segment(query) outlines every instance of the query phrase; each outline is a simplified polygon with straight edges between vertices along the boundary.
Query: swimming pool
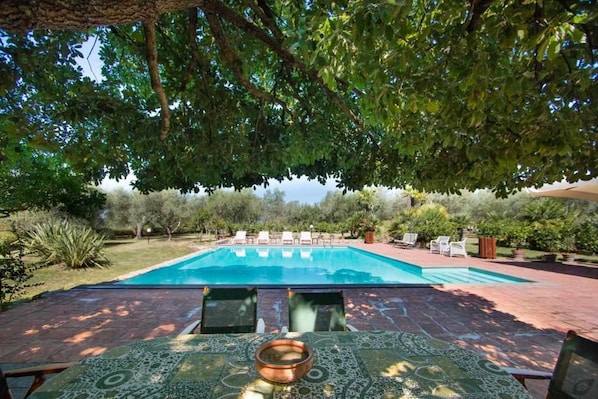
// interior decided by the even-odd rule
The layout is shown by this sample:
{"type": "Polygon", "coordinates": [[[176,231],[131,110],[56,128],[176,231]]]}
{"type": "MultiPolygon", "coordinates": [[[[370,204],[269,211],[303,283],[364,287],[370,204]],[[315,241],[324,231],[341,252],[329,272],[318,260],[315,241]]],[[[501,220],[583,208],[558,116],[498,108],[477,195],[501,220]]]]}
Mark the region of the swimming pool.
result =
{"type": "Polygon", "coordinates": [[[419,285],[456,283],[489,284],[530,282],[527,280],[467,267],[452,267],[424,268],[354,248],[348,247],[322,248],[290,247],[239,247],[223,247],[120,281],[118,285],[138,286],[143,285],[160,286],[227,285],[278,286],[364,286],[419,285]]]}

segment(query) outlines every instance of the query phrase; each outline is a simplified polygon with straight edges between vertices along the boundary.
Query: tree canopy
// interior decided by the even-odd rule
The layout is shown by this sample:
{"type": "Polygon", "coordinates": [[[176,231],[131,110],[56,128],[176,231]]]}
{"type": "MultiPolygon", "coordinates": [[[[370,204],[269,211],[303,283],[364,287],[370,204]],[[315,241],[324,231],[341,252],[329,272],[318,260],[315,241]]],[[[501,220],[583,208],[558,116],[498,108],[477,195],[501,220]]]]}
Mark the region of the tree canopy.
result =
{"type": "Polygon", "coordinates": [[[145,192],[175,187],[185,192],[224,187],[244,188],[294,176],[337,180],[341,188],[360,189],[366,185],[407,186],[426,191],[455,192],[461,189],[491,188],[500,196],[521,188],[568,178],[572,181],[596,176],[597,84],[598,8],[595,1],[555,0],[495,1],[491,0],[365,1],[212,0],[94,1],[73,0],[68,2],[7,0],[0,11],[0,126],[11,138],[48,152],[59,152],[71,167],[97,182],[106,176],[125,177],[131,168],[136,177],[136,187],[145,192]],[[84,77],[75,60],[81,57],[81,43],[95,36],[104,65],[100,83],[84,77]]]}

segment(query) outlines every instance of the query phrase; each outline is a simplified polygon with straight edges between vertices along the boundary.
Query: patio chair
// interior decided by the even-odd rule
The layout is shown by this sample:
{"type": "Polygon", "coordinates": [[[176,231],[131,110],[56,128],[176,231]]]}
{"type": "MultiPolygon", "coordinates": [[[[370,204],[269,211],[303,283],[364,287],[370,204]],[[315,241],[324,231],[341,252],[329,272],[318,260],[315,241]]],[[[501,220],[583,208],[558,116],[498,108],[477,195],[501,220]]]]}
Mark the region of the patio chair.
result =
{"type": "Polygon", "coordinates": [[[310,245],[313,243],[312,238],[311,232],[307,231],[302,231],[300,234],[300,244],[303,245],[305,244],[310,245]]]}
{"type": "Polygon", "coordinates": [[[440,236],[436,239],[434,239],[430,241],[430,253],[436,253],[442,254],[446,252],[450,240],[450,236],[440,236]]]}
{"type": "Polygon", "coordinates": [[[13,369],[4,371],[0,368],[0,399],[13,399],[13,396],[8,386],[7,378],[13,378],[34,377],[32,382],[24,398],[28,397],[45,382],[47,375],[59,373],[77,363],[55,363],[46,365],[34,366],[25,368],[13,369]]]}
{"type": "Polygon", "coordinates": [[[416,246],[417,242],[418,233],[405,233],[402,239],[400,240],[396,240],[393,246],[407,248],[416,246]]]}
{"type": "Polygon", "coordinates": [[[257,244],[269,244],[270,242],[269,232],[267,231],[260,231],[258,235],[257,242],[257,244]]]}
{"type": "MultiPolygon", "coordinates": [[[[289,289],[289,325],[288,330],[295,332],[326,331],[356,331],[356,328],[346,323],[344,305],[344,300],[343,291],[329,292],[309,292],[295,293],[289,289]]],[[[287,331],[287,327],[283,327],[283,332],[287,331]]]]}
{"type": "Polygon", "coordinates": [[[512,368],[503,368],[512,375],[524,386],[527,379],[549,379],[550,381],[546,398],[557,399],[561,398],[568,399],[590,399],[598,398],[598,342],[579,336],[575,331],[571,330],[567,332],[553,372],[545,372],[512,368]]]}
{"type": "Polygon", "coordinates": [[[233,239],[233,244],[247,244],[246,231],[237,231],[235,236],[233,239]]]}
{"type": "Polygon", "coordinates": [[[467,238],[466,237],[461,240],[462,241],[457,241],[449,242],[448,247],[445,251],[451,258],[455,255],[462,255],[467,258],[466,246],[465,246],[467,238]]]}
{"type": "Polygon", "coordinates": [[[291,231],[283,231],[281,240],[283,245],[293,245],[294,243],[294,239],[293,235],[291,231]]]}
{"type": "Polygon", "coordinates": [[[244,333],[255,332],[262,333],[266,330],[263,319],[257,319],[257,300],[258,292],[257,288],[213,288],[205,287],[203,292],[202,313],[201,320],[196,321],[185,328],[179,335],[194,334],[197,330],[201,334],[224,333],[244,333]]]}

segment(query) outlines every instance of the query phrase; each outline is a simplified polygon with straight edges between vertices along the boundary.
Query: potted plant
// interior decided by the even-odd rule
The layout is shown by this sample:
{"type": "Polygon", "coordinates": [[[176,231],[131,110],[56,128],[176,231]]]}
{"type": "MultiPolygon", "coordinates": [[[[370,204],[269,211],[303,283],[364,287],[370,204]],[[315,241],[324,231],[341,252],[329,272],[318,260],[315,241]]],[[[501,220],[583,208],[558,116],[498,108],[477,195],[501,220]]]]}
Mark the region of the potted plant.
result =
{"type": "Polygon", "coordinates": [[[507,231],[507,236],[511,246],[513,246],[516,248],[511,250],[515,260],[521,261],[524,260],[525,252],[523,248],[527,246],[527,241],[529,233],[529,229],[527,226],[520,224],[515,224],[507,231]]]}
{"type": "Polygon", "coordinates": [[[365,216],[362,220],[360,224],[360,230],[364,233],[365,241],[366,244],[370,244],[374,243],[374,234],[376,225],[376,221],[373,217],[365,216]]]}
{"type": "Polygon", "coordinates": [[[563,261],[567,262],[571,262],[575,260],[575,255],[576,250],[575,243],[575,237],[572,235],[568,235],[563,239],[562,244],[562,252],[561,254],[563,258],[563,261]]]}

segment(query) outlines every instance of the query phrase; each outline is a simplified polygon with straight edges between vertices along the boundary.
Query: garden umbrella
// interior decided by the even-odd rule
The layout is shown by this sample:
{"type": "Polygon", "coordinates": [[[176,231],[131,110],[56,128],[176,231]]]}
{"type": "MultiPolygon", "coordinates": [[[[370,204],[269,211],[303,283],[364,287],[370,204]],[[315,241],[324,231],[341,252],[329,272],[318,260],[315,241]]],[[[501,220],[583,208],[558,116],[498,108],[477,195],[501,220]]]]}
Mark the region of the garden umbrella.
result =
{"type": "Polygon", "coordinates": [[[568,182],[565,180],[556,183],[545,185],[538,189],[529,189],[528,191],[531,195],[547,197],[554,197],[578,199],[598,201],[598,178],[594,178],[590,180],[582,180],[572,183],[568,182]]]}

